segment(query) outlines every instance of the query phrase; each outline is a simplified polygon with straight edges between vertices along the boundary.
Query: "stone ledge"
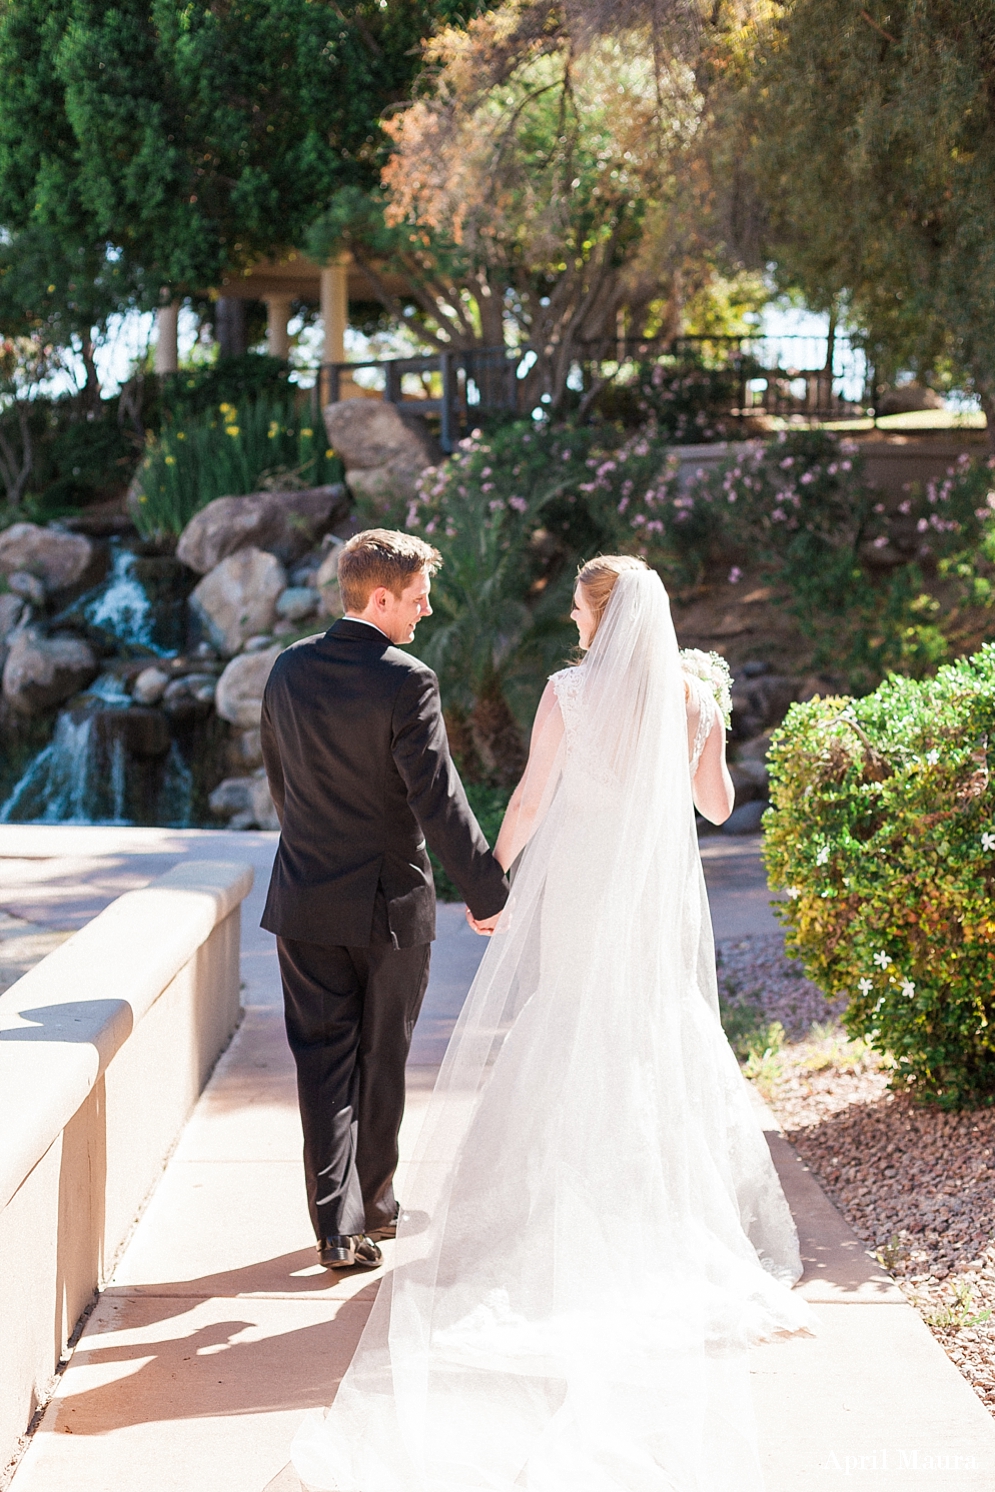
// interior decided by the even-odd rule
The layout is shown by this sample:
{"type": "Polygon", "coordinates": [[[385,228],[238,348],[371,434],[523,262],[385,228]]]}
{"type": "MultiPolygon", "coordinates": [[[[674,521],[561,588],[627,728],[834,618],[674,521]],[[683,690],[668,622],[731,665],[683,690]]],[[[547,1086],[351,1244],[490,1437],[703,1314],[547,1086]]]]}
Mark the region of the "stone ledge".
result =
{"type": "Polygon", "coordinates": [[[0,1210],[5,1206],[89,1094],[113,1056],[191,956],[247,894],[253,881],[250,867],[223,862],[181,863],[148,888],[126,893],[15,983],[0,999],[0,1131],[5,1137],[0,1159],[0,1210]]]}

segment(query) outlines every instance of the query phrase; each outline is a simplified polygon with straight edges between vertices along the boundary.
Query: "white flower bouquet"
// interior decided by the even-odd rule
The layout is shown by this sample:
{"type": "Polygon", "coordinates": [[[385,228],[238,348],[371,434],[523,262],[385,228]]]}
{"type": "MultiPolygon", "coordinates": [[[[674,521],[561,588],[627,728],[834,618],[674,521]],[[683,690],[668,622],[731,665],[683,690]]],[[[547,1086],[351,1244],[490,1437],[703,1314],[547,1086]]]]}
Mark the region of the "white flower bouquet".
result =
{"type": "Polygon", "coordinates": [[[731,692],[733,679],[728,664],[722,656],[714,652],[706,652],[696,649],[681,649],[680,660],[684,672],[701,680],[708,685],[722,714],[726,728],[730,726],[732,709],[731,692]]]}

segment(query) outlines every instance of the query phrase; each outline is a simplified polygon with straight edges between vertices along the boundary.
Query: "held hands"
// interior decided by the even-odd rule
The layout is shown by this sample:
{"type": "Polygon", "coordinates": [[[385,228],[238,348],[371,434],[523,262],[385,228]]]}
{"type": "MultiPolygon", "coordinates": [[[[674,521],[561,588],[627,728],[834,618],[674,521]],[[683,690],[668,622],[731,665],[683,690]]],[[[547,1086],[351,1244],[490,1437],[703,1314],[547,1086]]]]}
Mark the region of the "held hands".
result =
{"type": "Polygon", "coordinates": [[[466,907],[466,918],[469,925],[478,935],[492,936],[500,917],[500,912],[486,919],[475,919],[469,909],[466,907]]]}

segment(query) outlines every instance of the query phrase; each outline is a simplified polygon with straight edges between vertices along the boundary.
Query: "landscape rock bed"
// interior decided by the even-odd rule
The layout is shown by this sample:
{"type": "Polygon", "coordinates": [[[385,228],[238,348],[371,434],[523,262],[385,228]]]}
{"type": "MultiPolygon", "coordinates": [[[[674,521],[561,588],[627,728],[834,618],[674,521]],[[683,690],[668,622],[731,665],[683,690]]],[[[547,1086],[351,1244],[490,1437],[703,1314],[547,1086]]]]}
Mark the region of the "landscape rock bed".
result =
{"type": "Polygon", "coordinates": [[[719,945],[719,977],[726,1002],[751,1001],[769,1022],[779,1020],[794,1038],[776,1054],[776,1062],[757,1085],[784,1127],[785,1134],[860,1239],[892,1276],[991,1413],[995,1414],[995,1109],[946,1113],[889,1090],[890,1066],[878,1056],[827,1027],[805,1035],[805,1019],[824,1024],[836,1011],[783,953],[778,934],[743,939],[719,945]]]}

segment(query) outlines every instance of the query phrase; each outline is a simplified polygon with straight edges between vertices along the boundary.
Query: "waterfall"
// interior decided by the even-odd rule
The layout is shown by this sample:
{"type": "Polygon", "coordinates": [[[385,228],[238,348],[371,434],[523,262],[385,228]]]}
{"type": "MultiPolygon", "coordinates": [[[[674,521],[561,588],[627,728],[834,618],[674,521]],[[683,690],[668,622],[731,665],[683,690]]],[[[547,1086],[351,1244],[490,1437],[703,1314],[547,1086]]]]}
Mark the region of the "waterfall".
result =
{"type": "Polygon", "coordinates": [[[130,550],[114,545],[112,566],[108,578],[98,590],[82,601],[81,612],[91,627],[107,634],[127,646],[146,649],[161,656],[168,651],[156,644],[156,614],[145,589],[135,573],[137,561],[135,554],[130,550]]]}
{"type": "Polygon", "coordinates": [[[95,821],[92,811],[97,783],[95,779],[96,760],[93,749],[94,715],[76,716],[67,710],[59,715],[52,741],[32,761],[6,801],[0,807],[0,823],[23,822],[54,823],[87,823],[95,821]]]}

